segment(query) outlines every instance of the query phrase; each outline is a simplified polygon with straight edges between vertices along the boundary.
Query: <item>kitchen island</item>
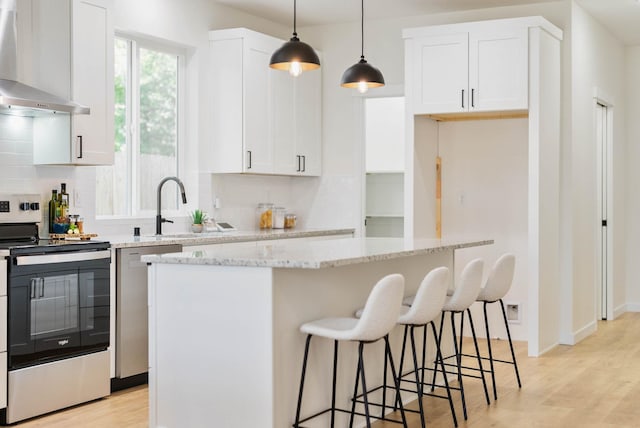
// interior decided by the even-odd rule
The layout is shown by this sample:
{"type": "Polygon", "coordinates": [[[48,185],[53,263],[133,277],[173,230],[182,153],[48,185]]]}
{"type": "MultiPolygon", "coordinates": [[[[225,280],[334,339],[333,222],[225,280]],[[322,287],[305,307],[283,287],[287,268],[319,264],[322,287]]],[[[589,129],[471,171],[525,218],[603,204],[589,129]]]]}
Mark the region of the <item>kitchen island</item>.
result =
{"type": "MultiPolygon", "coordinates": [[[[491,244],[492,240],[409,240],[389,238],[355,238],[301,243],[281,243],[271,246],[228,248],[159,255],[144,256],[143,261],[149,263],[149,376],[150,427],[206,426],[280,428],[291,426],[294,417],[304,342],[299,326],[307,321],[330,316],[350,316],[364,304],[371,289],[377,280],[388,273],[402,273],[406,278],[405,295],[414,293],[425,274],[432,268],[445,265],[453,270],[455,251],[463,248],[491,244]]],[[[312,343],[302,414],[309,414],[325,407],[330,400],[332,345],[329,341],[317,340],[312,343]]],[[[355,346],[341,346],[337,402],[341,407],[348,405],[355,371],[355,346]]],[[[379,350],[373,345],[365,356],[370,386],[379,381],[382,373],[382,344],[379,350]]],[[[400,334],[391,334],[392,345],[399,348],[400,334]]],[[[346,423],[338,417],[338,426],[346,423]]],[[[328,423],[320,419],[318,427],[328,423]]]]}

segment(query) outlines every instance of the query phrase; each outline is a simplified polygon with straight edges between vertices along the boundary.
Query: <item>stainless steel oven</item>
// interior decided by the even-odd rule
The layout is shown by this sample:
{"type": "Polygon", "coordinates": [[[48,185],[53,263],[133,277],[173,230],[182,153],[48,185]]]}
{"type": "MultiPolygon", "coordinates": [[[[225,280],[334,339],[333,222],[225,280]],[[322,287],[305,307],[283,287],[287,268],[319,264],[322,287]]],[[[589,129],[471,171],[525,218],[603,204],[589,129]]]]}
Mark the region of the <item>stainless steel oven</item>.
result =
{"type": "Polygon", "coordinates": [[[42,217],[38,204],[39,195],[0,195],[0,256],[6,261],[7,303],[7,323],[0,328],[6,328],[7,342],[7,381],[0,388],[7,388],[7,409],[0,409],[0,423],[12,423],[63,408],[110,395],[110,359],[109,355],[110,311],[110,269],[111,255],[109,243],[92,241],[55,241],[38,238],[38,224],[42,217]]]}

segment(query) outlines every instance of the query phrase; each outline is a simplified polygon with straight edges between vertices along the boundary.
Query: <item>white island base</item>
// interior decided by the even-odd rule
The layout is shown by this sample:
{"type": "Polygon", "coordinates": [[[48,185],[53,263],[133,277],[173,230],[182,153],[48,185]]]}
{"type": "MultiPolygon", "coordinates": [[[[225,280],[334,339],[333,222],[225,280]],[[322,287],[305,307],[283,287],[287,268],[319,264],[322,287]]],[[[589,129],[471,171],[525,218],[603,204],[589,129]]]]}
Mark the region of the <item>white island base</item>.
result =
{"type": "MultiPolygon", "coordinates": [[[[488,241],[446,243],[435,240],[408,244],[400,239],[342,239],[320,242],[281,244],[271,247],[186,253],[146,257],[144,261],[153,262],[149,269],[149,390],[151,427],[285,428],[291,426],[294,420],[305,338],[298,326],[308,321],[331,316],[350,316],[363,305],[372,287],[383,275],[400,272],[406,278],[405,295],[413,294],[427,271],[438,266],[447,266],[453,271],[454,249],[492,243],[488,241]]],[[[315,337],[311,344],[302,413],[307,416],[329,406],[331,393],[332,342],[315,337]]],[[[340,346],[337,395],[337,405],[349,409],[357,360],[357,344],[344,343],[340,346]]],[[[380,384],[382,373],[383,341],[366,349],[365,360],[368,386],[380,384]]],[[[390,335],[395,356],[399,355],[401,330],[397,328],[390,335]]],[[[309,421],[309,426],[328,426],[328,417],[309,421]]],[[[336,419],[337,426],[345,426],[347,418],[336,419]]]]}

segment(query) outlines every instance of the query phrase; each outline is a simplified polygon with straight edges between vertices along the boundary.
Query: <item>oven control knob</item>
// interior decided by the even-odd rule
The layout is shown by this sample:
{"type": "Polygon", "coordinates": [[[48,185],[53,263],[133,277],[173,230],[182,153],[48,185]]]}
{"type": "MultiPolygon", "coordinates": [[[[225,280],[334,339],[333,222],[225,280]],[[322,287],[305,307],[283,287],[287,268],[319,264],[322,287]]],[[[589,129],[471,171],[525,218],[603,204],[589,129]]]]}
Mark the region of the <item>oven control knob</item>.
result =
{"type": "Polygon", "coordinates": [[[21,202],[19,205],[20,210],[24,211],[28,211],[30,208],[30,204],[27,202],[21,202]]]}
{"type": "Polygon", "coordinates": [[[31,202],[30,205],[30,209],[36,211],[40,209],[40,205],[39,202],[31,202]]]}

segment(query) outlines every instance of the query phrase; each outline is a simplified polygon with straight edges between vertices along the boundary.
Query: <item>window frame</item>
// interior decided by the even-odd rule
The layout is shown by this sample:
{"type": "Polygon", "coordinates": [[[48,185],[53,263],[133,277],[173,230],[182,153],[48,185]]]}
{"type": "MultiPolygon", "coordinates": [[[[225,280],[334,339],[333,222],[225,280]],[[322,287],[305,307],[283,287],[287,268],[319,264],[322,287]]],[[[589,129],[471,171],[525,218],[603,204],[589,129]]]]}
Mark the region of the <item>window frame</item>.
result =
{"type": "MultiPolygon", "coordinates": [[[[139,198],[140,190],[140,158],[139,154],[140,140],[140,124],[139,120],[140,108],[140,84],[139,65],[140,49],[147,49],[176,56],[177,62],[177,86],[176,151],[176,176],[180,177],[186,169],[185,160],[185,153],[187,142],[186,126],[187,86],[186,77],[187,71],[187,49],[171,42],[154,40],[155,39],[129,33],[116,31],[115,38],[125,41],[127,45],[127,76],[126,99],[127,110],[125,121],[126,148],[128,163],[127,171],[126,210],[124,214],[95,215],[97,220],[113,220],[139,218],[143,219],[154,218],[156,214],[155,209],[141,210],[139,198]]],[[[177,203],[177,209],[163,209],[163,216],[186,217],[188,213],[184,204],[177,203]]]]}

